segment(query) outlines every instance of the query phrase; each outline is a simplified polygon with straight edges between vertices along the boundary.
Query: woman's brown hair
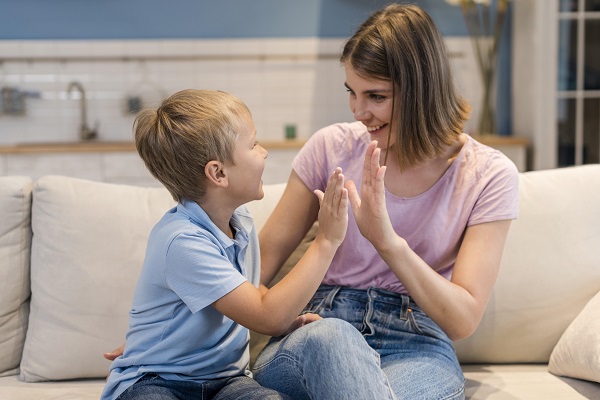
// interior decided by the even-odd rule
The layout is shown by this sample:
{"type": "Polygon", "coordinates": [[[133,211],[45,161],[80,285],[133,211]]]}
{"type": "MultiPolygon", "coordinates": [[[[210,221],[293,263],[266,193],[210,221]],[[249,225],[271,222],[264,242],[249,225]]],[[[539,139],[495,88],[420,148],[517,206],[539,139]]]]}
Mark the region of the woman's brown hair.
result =
{"type": "Polygon", "coordinates": [[[470,107],[465,100],[456,93],[443,38],[429,15],[419,7],[412,5],[392,4],[372,14],[346,43],[340,59],[342,63],[349,64],[358,75],[364,78],[391,81],[393,89],[392,108],[393,112],[389,131],[396,133],[396,143],[393,147],[401,169],[417,165],[442,153],[446,147],[455,141],[461,133],[470,111],[470,107]]]}

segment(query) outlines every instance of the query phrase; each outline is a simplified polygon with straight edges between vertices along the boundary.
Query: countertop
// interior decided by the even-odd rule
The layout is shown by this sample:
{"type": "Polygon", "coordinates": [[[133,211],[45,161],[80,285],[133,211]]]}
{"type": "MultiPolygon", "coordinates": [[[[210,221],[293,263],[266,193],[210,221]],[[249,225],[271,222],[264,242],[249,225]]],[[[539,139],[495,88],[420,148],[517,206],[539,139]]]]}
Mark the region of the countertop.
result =
{"type": "MultiPolygon", "coordinates": [[[[129,141],[89,141],[85,142],[24,143],[22,144],[0,146],[0,154],[33,154],[56,153],[77,153],[100,152],[136,152],[134,143],[129,141]]],[[[305,142],[304,140],[291,140],[287,141],[264,141],[259,143],[268,150],[300,149],[305,142]]]]}
{"type": "MultiPolygon", "coordinates": [[[[136,152],[134,143],[129,141],[83,141],[81,142],[59,142],[37,143],[25,143],[21,144],[0,146],[0,154],[32,154],[55,153],[76,153],[99,152],[136,152]]],[[[523,137],[488,135],[482,136],[472,136],[482,143],[492,147],[504,146],[525,147],[528,145],[528,140],[523,137]]],[[[306,141],[302,139],[297,140],[273,141],[260,141],[260,144],[268,150],[300,149],[306,141]]]]}

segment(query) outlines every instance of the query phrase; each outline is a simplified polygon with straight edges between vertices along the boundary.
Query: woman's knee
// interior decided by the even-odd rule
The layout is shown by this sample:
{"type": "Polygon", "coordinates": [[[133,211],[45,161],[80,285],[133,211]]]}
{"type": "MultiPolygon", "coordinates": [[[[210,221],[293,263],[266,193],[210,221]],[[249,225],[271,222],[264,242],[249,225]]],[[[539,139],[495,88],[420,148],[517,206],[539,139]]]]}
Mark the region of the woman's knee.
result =
{"type": "Polygon", "coordinates": [[[361,334],[349,323],[343,320],[336,318],[327,318],[311,323],[302,327],[292,334],[294,336],[293,341],[298,343],[303,346],[313,348],[317,347],[346,346],[352,343],[362,343],[367,344],[361,334]]]}

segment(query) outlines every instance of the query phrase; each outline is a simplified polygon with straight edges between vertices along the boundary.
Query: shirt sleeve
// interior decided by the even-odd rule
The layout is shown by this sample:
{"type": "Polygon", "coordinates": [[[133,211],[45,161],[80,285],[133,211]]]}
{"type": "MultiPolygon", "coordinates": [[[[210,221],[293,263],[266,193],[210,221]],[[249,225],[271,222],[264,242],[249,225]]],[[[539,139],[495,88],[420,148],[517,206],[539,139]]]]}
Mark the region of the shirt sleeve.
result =
{"type": "Polygon", "coordinates": [[[482,223],[511,219],[516,219],[518,216],[518,194],[519,174],[514,164],[506,157],[503,155],[491,159],[485,174],[479,181],[481,190],[470,216],[468,223],[469,226],[482,223]]]}
{"type": "Polygon", "coordinates": [[[329,169],[329,161],[327,155],[328,143],[326,139],[326,134],[327,128],[323,128],[315,133],[311,137],[304,145],[294,159],[292,163],[293,170],[297,173],[300,178],[310,191],[319,190],[325,190],[327,183],[327,172],[329,169]]]}
{"type": "Polygon", "coordinates": [[[206,307],[222,297],[246,281],[245,277],[233,266],[220,246],[205,236],[186,233],[179,233],[171,243],[166,255],[166,283],[182,300],[190,309],[194,313],[206,307]]]}

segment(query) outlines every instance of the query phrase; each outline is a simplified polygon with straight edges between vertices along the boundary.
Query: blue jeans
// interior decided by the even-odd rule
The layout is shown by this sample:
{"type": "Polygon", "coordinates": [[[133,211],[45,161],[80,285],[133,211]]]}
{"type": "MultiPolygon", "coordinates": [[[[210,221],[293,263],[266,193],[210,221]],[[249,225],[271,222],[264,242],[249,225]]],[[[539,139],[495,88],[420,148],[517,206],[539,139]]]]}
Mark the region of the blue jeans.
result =
{"type": "Polygon", "coordinates": [[[410,297],[380,289],[372,288],[364,290],[322,285],[304,311],[320,314],[325,319],[306,325],[285,337],[273,338],[258,357],[255,364],[254,377],[262,385],[287,394],[296,399],[386,399],[393,398],[388,389],[388,381],[397,399],[464,399],[464,378],[451,341],[439,327],[421,311],[410,297]]]}
{"type": "Polygon", "coordinates": [[[166,380],[155,374],[146,374],[139,380],[120,395],[117,400],[210,400],[259,400],[266,399],[270,400],[291,399],[287,396],[280,394],[274,390],[262,387],[253,379],[245,375],[241,376],[211,380],[203,382],[185,381],[166,380]]]}

